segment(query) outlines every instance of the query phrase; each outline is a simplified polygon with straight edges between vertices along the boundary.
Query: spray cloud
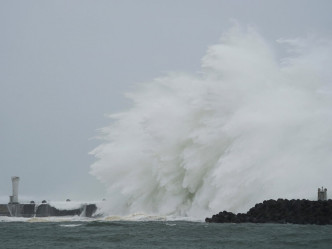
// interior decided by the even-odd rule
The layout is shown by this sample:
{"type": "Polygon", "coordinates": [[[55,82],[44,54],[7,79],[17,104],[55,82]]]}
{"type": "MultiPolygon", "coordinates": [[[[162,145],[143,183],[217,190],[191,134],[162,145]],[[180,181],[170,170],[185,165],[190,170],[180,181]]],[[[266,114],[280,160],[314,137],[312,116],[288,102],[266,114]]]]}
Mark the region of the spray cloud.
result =
{"type": "Polygon", "coordinates": [[[133,102],[133,107],[128,111],[112,115],[113,123],[102,130],[105,141],[91,153],[98,159],[91,167],[91,173],[106,185],[109,193],[107,211],[112,214],[118,214],[139,212],[202,217],[224,210],[239,212],[245,211],[254,204],[265,199],[278,198],[315,198],[316,189],[323,184],[329,189],[330,179],[332,172],[332,94],[331,69],[332,47],[330,41],[315,38],[279,40],[288,50],[288,56],[282,60],[278,59],[269,44],[252,27],[245,30],[235,27],[222,36],[220,44],[209,47],[202,61],[202,72],[198,75],[189,75],[181,73],[173,73],[141,85],[140,89],[127,95],[133,102]]]}

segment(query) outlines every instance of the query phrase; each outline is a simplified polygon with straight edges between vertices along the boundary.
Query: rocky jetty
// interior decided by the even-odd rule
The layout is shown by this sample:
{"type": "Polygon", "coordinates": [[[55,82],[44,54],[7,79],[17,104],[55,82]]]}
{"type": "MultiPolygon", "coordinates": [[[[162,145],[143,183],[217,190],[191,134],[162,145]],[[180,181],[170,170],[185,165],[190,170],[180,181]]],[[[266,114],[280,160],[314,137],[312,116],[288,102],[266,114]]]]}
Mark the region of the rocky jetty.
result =
{"type": "Polygon", "coordinates": [[[246,213],[241,213],[235,214],[230,212],[224,211],[212,216],[211,218],[206,218],[205,221],[211,223],[281,223],[304,224],[312,224],[323,225],[332,224],[332,200],[322,201],[296,200],[279,199],[277,200],[267,200],[262,203],[257,204],[246,213]]]}

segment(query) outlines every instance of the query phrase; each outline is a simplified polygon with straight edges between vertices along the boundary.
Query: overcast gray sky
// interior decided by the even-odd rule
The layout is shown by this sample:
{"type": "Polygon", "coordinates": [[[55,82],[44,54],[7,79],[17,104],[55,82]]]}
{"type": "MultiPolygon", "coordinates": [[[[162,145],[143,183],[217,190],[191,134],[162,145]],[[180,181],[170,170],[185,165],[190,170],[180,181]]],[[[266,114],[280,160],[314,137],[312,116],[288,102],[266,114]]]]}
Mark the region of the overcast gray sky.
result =
{"type": "Polygon", "coordinates": [[[328,0],[227,0],[137,0],[127,1],[103,0],[57,1],[37,0],[0,0],[0,170],[0,200],[7,201],[7,196],[11,194],[11,176],[16,175],[21,177],[20,194],[38,201],[42,198],[61,200],[68,198],[88,200],[101,199],[106,191],[101,184],[89,174],[89,167],[94,160],[88,153],[101,142],[92,138],[97,135],[96,129],[106,126],[110,121],[103,115],[127,109],[130,105],[123,94],[134,89],[137,82],[149,81],[170,71],[183,71],[193,73],[199,70],[200,60],[209,45],[217,43],[221,34],[231,26],[230,19],[235,19],[244,25],[250,24],[256,26],[262,35],[272,41],[281,38],[304,36],[309,33],[327,36],[332,36],[332,1],[328,0]]]}

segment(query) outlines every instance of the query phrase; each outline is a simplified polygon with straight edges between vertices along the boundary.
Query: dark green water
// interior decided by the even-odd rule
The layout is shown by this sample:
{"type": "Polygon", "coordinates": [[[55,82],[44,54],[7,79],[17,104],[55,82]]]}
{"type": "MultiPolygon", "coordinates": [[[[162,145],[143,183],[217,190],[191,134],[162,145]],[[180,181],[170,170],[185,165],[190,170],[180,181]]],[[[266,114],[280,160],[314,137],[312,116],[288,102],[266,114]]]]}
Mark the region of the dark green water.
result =
{"type": "Polygon", "coordinates": [[[128,222],[130,221],[117,222],[93,221],[91,222],[43,222],[39,223],[21,222],[0,222],[0,248],[113,248],[231,248],[324,248],[328,249],[332,248],[332,226],[300,225],[254,224],[208,224],[204,223],[179,221],[173,222],[128,222]]]}

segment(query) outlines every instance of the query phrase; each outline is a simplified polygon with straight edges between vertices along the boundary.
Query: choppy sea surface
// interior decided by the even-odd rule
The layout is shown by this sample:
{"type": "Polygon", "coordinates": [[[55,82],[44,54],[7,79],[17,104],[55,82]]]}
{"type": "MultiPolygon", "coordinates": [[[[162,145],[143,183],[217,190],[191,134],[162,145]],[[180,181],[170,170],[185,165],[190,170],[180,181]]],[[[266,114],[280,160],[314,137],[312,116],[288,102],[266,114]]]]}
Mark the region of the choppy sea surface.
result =
{"type": "Polygon", "coordinates": [[[48,219],[35,218],[29,219],[0,219],[0,248],[107,248],[327,248],[332,248],[332,226],[280,224],[211,224],[200,222],[161,219],[157,220],[125,220],[113,218],[104,219],[70,219],[66,218],[48,219]]]}

